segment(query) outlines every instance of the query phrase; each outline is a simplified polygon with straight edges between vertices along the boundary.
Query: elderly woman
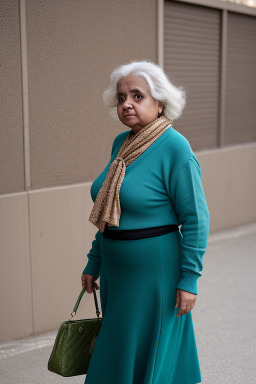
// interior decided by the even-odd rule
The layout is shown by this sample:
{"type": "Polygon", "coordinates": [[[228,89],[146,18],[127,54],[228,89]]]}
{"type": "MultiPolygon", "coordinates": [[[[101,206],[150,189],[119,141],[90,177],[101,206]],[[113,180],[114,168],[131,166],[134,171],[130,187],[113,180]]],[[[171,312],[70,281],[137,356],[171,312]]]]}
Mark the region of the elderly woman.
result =
{"type": "Polygon", "coordinates": [[[191,312],[195,304],[198,292],[197,281],[203,269],[202,260],[206,249],[209,230],[209,213],[202,186],[200,164],[186,138],[172,127],[173,121],[180,116],[185,104],[185,91],[174,86],[160,67],[153,63],[144,61],[130,63],[117,68],[111,73],[111,84],[104,94],[104,102],[128,129],[114,138],[110,161],[91,186],[91,194],[94,204],[89,220],[98,228],[82,277],[82,285],[90,294],[93,287],[99,289],[96,279],[100,277],[100,291],[103,319],[102,326],[94,348],[85,382],[87,384],[192,384],[201,382],[201,376],[191,312]]]}

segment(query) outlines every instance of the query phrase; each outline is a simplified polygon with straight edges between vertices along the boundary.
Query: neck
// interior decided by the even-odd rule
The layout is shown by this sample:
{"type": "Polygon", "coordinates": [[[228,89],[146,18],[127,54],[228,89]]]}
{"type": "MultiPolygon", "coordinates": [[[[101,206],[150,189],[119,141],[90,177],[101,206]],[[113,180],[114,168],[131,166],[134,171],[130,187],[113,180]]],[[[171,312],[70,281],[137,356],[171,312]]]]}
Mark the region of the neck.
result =
{"type": "Polygon", "coordinates": [[[145,126],[139,128],[133,127],[135,128],[131,128],[131,130],[130,135],[134,137],[135,135],[139,134],[139,132],[147,130],[147,128],[154,124],[155,123],[159,122],[159,124],[161,120],[166,120],[168,119],[164,116],[161,116],[157,118],[150,123],[145,126]]]}

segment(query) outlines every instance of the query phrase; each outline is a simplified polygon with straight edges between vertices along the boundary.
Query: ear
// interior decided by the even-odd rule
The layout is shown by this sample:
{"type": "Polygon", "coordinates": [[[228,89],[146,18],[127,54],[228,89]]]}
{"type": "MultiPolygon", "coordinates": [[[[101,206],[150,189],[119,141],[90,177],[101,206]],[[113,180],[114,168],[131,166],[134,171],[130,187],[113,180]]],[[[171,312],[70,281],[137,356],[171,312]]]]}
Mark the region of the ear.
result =
{"type": "Polygon", "coordinates": [[[163,102],[159,101],[158,102],[158,113],[161,114],[164,108],[164,106],[163,102]]]}

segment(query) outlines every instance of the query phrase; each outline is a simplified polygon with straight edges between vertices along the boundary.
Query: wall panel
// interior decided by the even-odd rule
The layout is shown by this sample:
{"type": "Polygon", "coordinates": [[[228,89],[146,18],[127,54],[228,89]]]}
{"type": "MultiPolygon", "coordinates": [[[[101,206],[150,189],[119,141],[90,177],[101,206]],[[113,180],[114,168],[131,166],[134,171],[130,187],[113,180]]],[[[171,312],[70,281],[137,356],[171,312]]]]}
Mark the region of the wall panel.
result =
{"type": "Polygon", "coordinates": [[[1,107],[0,120],[0,194],[18,192],[24,190],[24,158],[23,135],[22,104],[21,71],[20,42],[19,11],[19,2],[16,0],[4,0],[0,2],[0,81],[1,85],[0,90],[0,103],[1,107]]]}
{"type": "Polygon", "coordinates": [[[230,228],[255,222],[256,220],[256,179],[251,175],[255,174],[256,154],[256,142],[244,145],[236,145],[224,148],[207,151],[201,151],[196,154],[200,162],[202,170],[202,179],[210,214],[210,232],[221,231],[230,228]]]}
{"type": "Polygon", "coordinates": [[[1,259],[0,278],[0,299],[1,317],[0,340],[14,339],[20,337],[31,335],[33,331],[33,319],[32,296],[29,232],[28,196],[26,192],[14,194],[4,195],[0,196],[0,255],[1,259]]]}
{"type": "MultiPolygon", "coordinates": [[[[82,271],[87,263],[87,254],[91,247],[97,228],[88,221],[92,205],[89,191],[90,183],[85,183],[67,187],[43,189],[29,192],[31,233],[31,250],[32,272],[34,319],[35,334],[57,328],[61,322],[69,318],[82,287],[81,282],[82,271]]],[[[86,293],[79,307],[76,319],[92,317],[96,317],[93,296],[86,293]]]]}
{"type": "Polygon", "coordinates": [[[229,12],[228,15],[227,55],[227,82],[226,105],[225,140],[225,144],[243,143],[256,140],[256,49],[256,17],[242,15],[229,12]]]}
{"type": "Polygon", "coordinates": [[[220,65],[220,11],[205,7],[182,3],[178,3],[171,1],[165,1],[164,20],[164,67],[172,82],[177,86],[182,86],[185,90],[187,94],[187,104],[182,115],[175,123],[174,127],[184,135],[189,141],[194,150],[216,147],[218,145],[219,107],[219,87],[220,65]]]}
{"type": "Polygon", "coordinates": [[[51,0],[39,1],[27,0],[28,61],[31,155],[32,189],[93,180],[101,171],[109,159],[113,138],[127,128],[111,119],[102,101],[102,93],[109,83],[109,75],[114,67],[135,59],[143,59],[156,60],[156,0],[128,1],[111,0],[106,2],[100,1],[79,0],[71,2],[67,0],[51,0]]]}

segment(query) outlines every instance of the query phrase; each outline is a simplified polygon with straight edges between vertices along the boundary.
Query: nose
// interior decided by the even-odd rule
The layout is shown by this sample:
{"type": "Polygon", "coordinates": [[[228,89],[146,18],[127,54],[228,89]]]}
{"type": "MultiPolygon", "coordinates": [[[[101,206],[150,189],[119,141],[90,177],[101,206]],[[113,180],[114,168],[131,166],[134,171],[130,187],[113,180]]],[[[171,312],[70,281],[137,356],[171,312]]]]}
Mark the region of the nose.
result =
{"type": "Polygon", "coordinates": [[[123,108],[126,109],[131,109],[133,107],[132,104],[132,103],[129,97],[127,97],[124,102],[123,104],[123,108]]]}

